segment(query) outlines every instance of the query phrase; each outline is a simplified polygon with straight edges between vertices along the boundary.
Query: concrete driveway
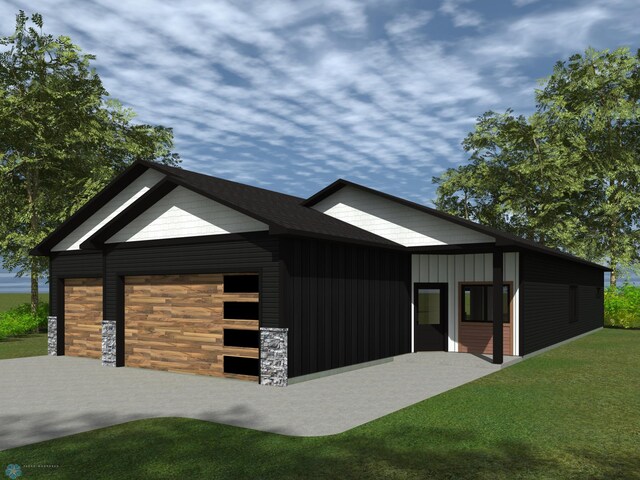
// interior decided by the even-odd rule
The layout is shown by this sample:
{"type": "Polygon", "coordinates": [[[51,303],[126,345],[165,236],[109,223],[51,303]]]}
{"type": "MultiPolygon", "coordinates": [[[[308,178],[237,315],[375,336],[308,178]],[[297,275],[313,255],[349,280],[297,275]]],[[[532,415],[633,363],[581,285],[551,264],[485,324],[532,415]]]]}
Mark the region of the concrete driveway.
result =
{"type": "MultiPolygon", "coordinates": [[[[250,382],[132,368],[102,368],[100,361],[73,357],[32,357],[0,361],[0,450],[19,446],[143,418],[172,416],[198,419],[289,435],[314,436],[340,433],[501,369],[484,359],[470,354],[435,352],[422,352],[395,357],[393,361],[356,370],[294,384],[284,388],[262,386],[250,382]]],[[[513,363],[516,357],[507,357],[504,364],[513,363]]]]}

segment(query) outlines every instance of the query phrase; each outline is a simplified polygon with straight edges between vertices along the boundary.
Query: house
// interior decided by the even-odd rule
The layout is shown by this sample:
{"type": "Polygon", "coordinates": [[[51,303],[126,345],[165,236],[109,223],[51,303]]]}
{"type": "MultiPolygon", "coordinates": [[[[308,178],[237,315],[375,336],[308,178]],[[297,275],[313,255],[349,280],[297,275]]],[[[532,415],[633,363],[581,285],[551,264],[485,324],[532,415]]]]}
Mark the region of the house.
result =
{"type": "Polygon", "coordinates": [[[170,371],[258,380],[263,384],[285,385],[290,378],[416,351],[434,350],[491,355],[493,363],[501,363],[504,355],[522,356],[603,326],[603,274],[606,268],[542,245],[341,179],[307,199],[300,198],[163,165],[138,160],[31,251],[50,258],[49,354],[100,358],[104,365],[142,367],[170,371]]]}

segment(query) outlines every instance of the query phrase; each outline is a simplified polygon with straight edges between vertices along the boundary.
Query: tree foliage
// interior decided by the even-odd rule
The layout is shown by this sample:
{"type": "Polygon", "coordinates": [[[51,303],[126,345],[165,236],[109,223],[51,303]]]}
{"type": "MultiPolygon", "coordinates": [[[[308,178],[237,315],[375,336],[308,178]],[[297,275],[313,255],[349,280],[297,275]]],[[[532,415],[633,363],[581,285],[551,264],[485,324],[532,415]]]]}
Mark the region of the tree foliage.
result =
{"type": "Polygon", "coordinates": [[[541,82],[541,88],[536,90],[536,110],[530,117],[516,116],[510,109],[503,113],[488,112],[478,118],[475,129],[463,140],[463,148],[471,154],[469,163],[447,171],[433,181],[438,185],[436,204],[439,208],[596,261],[606,261],[614,270],[611,281],[615,285],[617,270],[638,263],[640,199],[640,54],[631,54],[628,49],[621,48],[614,51],[589,49],[555,65],[552,75],[541,82]]]}
{"type": "Polygon", "coordinates": [[[95,56],[86,54],[66,36],[54,37],[43,32],[43,17],[36,13],[29,17],[21,10],[16,17],[16,26],[13,35],[0,37],[0,212],[0,251],[4,266],[20,275],[30,272],[32,285],[32,307],[37,308],[37,280],[46,274],[46,259],[29,256],[28,252],[115,175],[136,159],[145,159],[176,165],[180,158],[172,152],[173,136],[170,128],[133,123],[134,113],[109,97],[99,76],[90,65],[95,56]]]}

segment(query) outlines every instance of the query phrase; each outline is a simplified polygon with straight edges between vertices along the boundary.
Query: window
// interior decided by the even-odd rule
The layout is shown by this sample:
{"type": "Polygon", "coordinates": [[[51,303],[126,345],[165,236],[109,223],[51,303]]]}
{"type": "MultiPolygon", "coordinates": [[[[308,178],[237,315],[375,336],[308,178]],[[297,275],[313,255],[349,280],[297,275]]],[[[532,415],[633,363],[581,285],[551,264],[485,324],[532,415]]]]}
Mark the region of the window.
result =
{"type": "Polygon", "coordinates": [[[440,302],[440,289],[424,289],[420,288],[417,293],[418,297],[417,302],[418,307],[417,312],[419,325],[436,325],[441,323],[440,302]]]}
{"type": "Polygon", "coordinates": [[[258,293],[259,289],[259,279],[258,275],[224,275],[224,293],[258,293]]]}
{"type": "Polygon", "coordinates": [[[573,285],[569,287],[569,323],[577,322],[578,318],[578,303],[577,286],[573,285]]]}
{"type": "Polygon", "coordinates": [[[223,317],[226,319],[230,319],[259,320],[259,302],[225,302],[223,304],[223,317]]]}
{"type": "Polygon", "coordinates": [[[223,356],[223,369],[224,373],[228,373],[255,376],[259,376],[260,372],[260,368],[259,359],[253,358],[230,356],[223,356]]]}
{"type": "MultiPolygon", "coordinates": [[[[493,319],[492,297],[493,285],[462,285],[462,321],[467,322],[484,322],[491,323],[493,319]]],[[[503,311],[503,323],[510,323],[510,310],[509,306],[510,292],[510,285],[503,285],[503,303],[502,307],[503,311]]]]}
{"type": "Polygon", "coordinates": [[[237,329],[230,329],[224,328],[223,345],[226,346],[250,348],[259,348],[259,330],[237,329]]]}

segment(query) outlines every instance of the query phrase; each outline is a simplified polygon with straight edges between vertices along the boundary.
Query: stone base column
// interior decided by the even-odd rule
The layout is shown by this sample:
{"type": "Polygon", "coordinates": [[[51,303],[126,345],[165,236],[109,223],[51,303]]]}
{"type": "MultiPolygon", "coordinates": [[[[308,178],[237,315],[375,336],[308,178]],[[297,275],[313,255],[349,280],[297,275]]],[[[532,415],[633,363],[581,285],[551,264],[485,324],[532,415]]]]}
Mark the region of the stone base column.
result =
{"type": "Polygon", "coordinates": [[[48,316],[48,355],[57,356],[57,316],[48,316]]]}
{"type": "Polygon", "coordinates": [[[102,365],[116,367],[116,322],[111,320],[102,320],[102,365]]]}
{"type": "Polygon", "coordinates": [[[262,327],[260,330],[260,380],[261,385],[283,386],[287,386],[288,382],[288,328],[268,328],[262,327]]]}

